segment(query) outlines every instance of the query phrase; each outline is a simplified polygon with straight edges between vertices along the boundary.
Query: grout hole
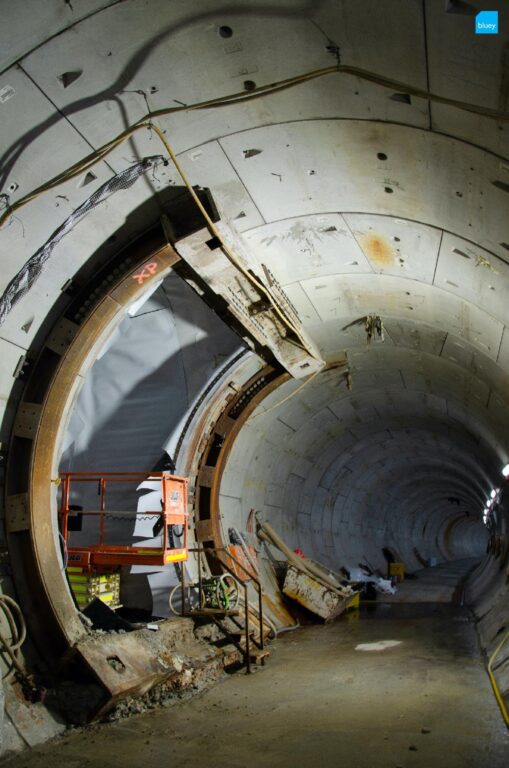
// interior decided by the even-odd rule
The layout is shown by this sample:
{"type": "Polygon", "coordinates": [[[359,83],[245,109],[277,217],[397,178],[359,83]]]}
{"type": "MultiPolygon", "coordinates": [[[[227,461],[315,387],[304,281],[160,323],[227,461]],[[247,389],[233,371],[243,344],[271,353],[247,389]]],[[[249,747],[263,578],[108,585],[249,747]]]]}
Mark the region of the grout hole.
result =
{"type": "Polygon", "coordinates": [[[219,27],[219,33],[220,37],[225,38],[231,38],[233,34],[233,30],[230,26],[224,25],[223,25],[219,27]]]}
{"type": "Polygon", "coordinates": [[[454,248],[453,247],[452,252],[457,254],[467,259],[471,259],[471,257],[469,255],[457,248],[454,248]]]}
{"type": "Polygon", "coordinates": [[[492,182],[493,186],[494,186],[499,189],[506,192],[509,192],[509,183],[498,180],[492,182]]]}
{"type": "Polygon", "coordinates": [[[83,187],[91,183],[97,179],[97,177],[92,171],[88,171],[78,186],[83,187]]]}
{"type": "Polygon", "coordinates": [[[387,160],[387,156],[385,153],[381,152],[380,152],[378,153],[377,154],[377,158],[382,161],[383,161],[387,160]]]}
{"type": "Polygon", "coordinates": [[[83,72],[82,70],[78,70],[72,71],[65,72],[58,76],[57,78],[60,82],[64,89],[70,86],[74,82],[82,76],[83,72]]]}
{"type": "Polygon", "coordinates": [[[383,188],[386,193],[393,193],[393,188],[387,186],[383,188]]]}
{"type": "Polygon", "coordinates": [[[256,84],[254,81],[250,80],[246,80],[245,82],[244,80],[243,86],[246,91],[252,91],[256,88],[256,84]]]}
{"type": "Polygon", "coordinates": [[[409,104],[409,105],[412,103],[410,94],[406,93],[396,93],[398,92],[394,93],[390,96],[390,100],[391,100],[402,103],[409,104]]]}
{"type": "Polygon", "coordinates": [[[477,13],[477,9],[469,3],[462,0],[446,0],[446,7],[445,9],[446,13],[461,15],[474,15],[477,13]]]}

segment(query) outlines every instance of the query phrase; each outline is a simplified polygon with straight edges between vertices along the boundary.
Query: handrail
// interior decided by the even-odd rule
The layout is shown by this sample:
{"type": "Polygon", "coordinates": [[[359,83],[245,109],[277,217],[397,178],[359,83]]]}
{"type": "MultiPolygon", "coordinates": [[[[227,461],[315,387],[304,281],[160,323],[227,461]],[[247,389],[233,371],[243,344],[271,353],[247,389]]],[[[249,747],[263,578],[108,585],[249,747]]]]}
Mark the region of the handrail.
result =
{"type": "MultiPolygon", "coordinates": [[[[262,589],[260,581],[238,561],[236,557],[224,547],[216,548],[206,548],[198,547],[187,550],[198,555],[198,585],[200,605],[200,610],[202,606],[202,571],[201,558],[202,554],[211,555],[234,579],[238,585],[242,586],[244,593],[245,648],[245,656],[246,670],[249,674],[251,670],[249,618],[248,582],[251,581],[255,583],[258,595],[259,643],[253,640],[263,652],[264,647],[264,633],[262,589]],[[248,578],[244,580],[239,578],[235,572],[219,557],[218,553],[222,553],[228,556],[235,564],[248,578]]],[[[182,567],[181,580],[181,606],[182,616],[186,615],[185,596],[185,569],[182,567]]]]}

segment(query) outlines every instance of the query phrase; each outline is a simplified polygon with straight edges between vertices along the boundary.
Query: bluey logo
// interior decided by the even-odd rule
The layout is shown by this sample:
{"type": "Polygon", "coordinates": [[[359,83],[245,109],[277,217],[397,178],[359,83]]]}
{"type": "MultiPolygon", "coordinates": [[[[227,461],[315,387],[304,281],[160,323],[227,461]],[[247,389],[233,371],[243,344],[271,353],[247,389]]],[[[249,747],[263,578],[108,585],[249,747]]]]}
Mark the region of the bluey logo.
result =
{"type": "Polygon", "coordinates": [[[498,11],[480,11],[475,18],[475,34],[498,34],[498,11]]]}

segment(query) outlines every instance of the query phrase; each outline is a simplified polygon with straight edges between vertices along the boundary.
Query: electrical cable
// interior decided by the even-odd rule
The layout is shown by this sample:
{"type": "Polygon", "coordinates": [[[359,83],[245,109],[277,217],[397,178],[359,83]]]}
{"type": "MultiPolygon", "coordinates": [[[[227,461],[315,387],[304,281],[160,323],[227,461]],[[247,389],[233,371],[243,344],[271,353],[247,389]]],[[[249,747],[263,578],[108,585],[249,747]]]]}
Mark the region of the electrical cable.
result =
{"type": "MultiPolygon", "coordinates": [[[[101,158],[118,146],[136,131],[142,128],[153,130],[163,144],[177,171],[204,218],[210,231],[221,243],[224,252],[229,260],[257,290],[261,294],[266,296],[276,313],[287,328],[299,338],[304,348],[313,359],[318,359],[314,353],[308,349],[307,343],[300,333],[296,326],[292,323],[281,309],[267,287],[265,286],[244,267],[224,240],[183,171],[172,148],[159,127],[152,123],[139,123],[126,131],[119,137],[101,150],[101,158]]],[[[21,199],[7,209],[0,217],[0,228],[8,216],[43,192],[81,173],[75,164],[66,174],[60,176],[21,199]]],[[[91,166],[91,160],[86,166],[91,166]]]]}
{"type": "Polygon", "coordinates": [[[286,327],[290,329],[300,340],[306,350],[312,357],[316,359],[315,355],[309,350],[306,342],[301,335],[299,331],[287,317],[277,304],[269,289],[250,273],[242,264],[224,240],[220,232],[216,227],[191,184],[187,178],[172,148],[159,127],[151,123],[151,128],[157,134],[166,150],[183,182],[187,188],[204,218],[211,233],[221,242],[223,250],[228,259],[261,294],[265,295],[270,302],[275,312],[280,318],[286,327]]]}
{"type": "Polygon", "coordinates": [[[277,82],[260,86],[247,93],[243,91],[226,96],[182,106],[161,109],[149,112],[145,116],[100,148],[52,179],[5,208],[4,212],[0,215],[0,228],[13,213],[46,192],[76,177],[103,159],[139,130],[145,128],[155,132],[163,144],[177,171],[204,218],[210,231],[221,243],[224,253],[229,260],[259,292],[268,299],[275,313],[283,323],[300,341],[310,356],[317,359],[297,328],[286,315],[272,295],[271,291],[247,270],[229,247],[214,224],[183,171],[172,148],[160,128],[151,121],[156,117],[167,116],[175,113],[228,106],[250,101],[263,96],[278,93],[284,90],[329,74],[339,73],[352,75],[384,87],[441,103],[498,120],[509,120],[509,114],[440,96],[395,80],[388,79],[363,69],[346,65],[337,65],[315,70],[277,82]]]}
{"type": "Polygon", "coordinates": [[[64,537],[60,531],[59,532],[59,536],[62,546],[62,558],[63,562],[62,571],[66,571],[68,564],[68,552],[67,543],[64,537]]]}
{"type": "Polygon", "coordinates": [[[288,395],[278,402],[274,404],[266,410],[261,411],[252,418],[256,418],[262,415],[265,415],[271,412],[289,400],[299,392],[313,380],[318,374],[322,372],[321,369],[316,371],[307,379],[302,383],[293,391],[288,395]]]}
{"type": "Polygon", "coordinates": [[[77,176],[101,160],[138,130],[149,126],[152,119],[179,113],[234,105],[250,101],[267,95],[271,95],[324,76],[335,73],[351,75],[383,87],[446,105],[503,122],[509,121],[509,113],[441,96],[396,80],[384,77],[358,67],[339,64],[312,71],[283,80],[257,87],[249,92],[242,91],[189,105],[164,108],[148,112],[145,116],[107,143],[65,171],[8,206],[0,217],[0,227],[10,215],[24,205],[45,192],[77,176]]]}
{"type": "Polygon", "coordinates": [[[298,622],[294,625],[292,625],[285,627],[282,628],[277,631],[277,636],[284,633],[294,631],[300,628],[301,626],[300,622],[298,622]]]}
{"type": "Polygon", "coordinates": [[[509,715],[492,670],[494,662],[503,646],[509,638],[509,632],[507,632],[496,648],[489,661],[487,667],[489,676],[495,695],[497,702],[499,705],[505,724],[509,727],[509,715]]]}
{"type": "Polygon", "coordinates": [[[0,595],[0,608],[5,617],[11,633],[11,638],[7,639],[1,631],[0,634],[0,653],[4,652],[10,657],[11,665],[3,677],[4,682],[10,680],[16,671],[25,678],[27,677],[22,667],[18,658],[19,651],[26,638],[27,634],[26,624],[21,609],[15,600],[6,595],[0,595]]]}

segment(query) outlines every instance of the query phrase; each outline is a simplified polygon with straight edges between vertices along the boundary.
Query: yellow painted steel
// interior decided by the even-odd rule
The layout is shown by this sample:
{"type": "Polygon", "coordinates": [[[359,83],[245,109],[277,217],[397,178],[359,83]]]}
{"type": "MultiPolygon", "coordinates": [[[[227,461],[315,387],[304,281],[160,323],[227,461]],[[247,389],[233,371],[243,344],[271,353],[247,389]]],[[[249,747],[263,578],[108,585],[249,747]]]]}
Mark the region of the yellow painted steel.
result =
{"type": "Polygon", "coordinates": [[[165,562],[168,563],[173,562],[182,561],[187,559],[187,554],[185,553],[178,553],[180,554],[167,555],[165,558],[165,562]]]}

